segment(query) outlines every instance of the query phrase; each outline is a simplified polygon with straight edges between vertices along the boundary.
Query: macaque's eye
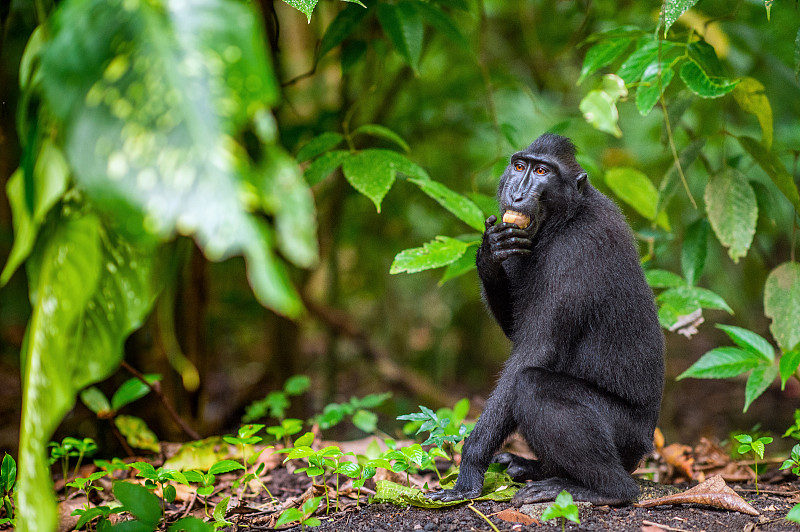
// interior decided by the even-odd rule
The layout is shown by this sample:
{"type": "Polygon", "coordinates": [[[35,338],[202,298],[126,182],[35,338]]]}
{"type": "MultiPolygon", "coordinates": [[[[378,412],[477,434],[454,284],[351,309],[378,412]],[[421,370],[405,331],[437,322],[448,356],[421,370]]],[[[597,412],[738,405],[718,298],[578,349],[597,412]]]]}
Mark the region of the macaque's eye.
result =
{"type": "Polygon", "coordinates": [[[524,170],[525,169],[525,165],[521,162],[516,162],[514,165],[515,170],[520,172],[524,170]]]}
{"type": "Polygon", "coordinates": [[[538,175],[545,175],[547,172],[547,168],[543,166],[540,165],[535,168],[535,173],[538,175]]]}

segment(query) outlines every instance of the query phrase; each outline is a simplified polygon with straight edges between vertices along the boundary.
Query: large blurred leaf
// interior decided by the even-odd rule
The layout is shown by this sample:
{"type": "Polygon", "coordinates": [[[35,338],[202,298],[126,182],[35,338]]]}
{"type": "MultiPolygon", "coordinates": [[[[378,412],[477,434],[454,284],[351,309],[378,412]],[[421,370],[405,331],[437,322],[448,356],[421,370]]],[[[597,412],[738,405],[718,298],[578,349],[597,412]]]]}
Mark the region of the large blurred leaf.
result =
{"type": "Polygon", "coordinates": [[[390,274],[405,273],[413,273],[445,266],[456,261],[464,255],[469,243],[446,236],[437,236],[435,240],[424,244],[423,247],[404,250],[397,254],[390,268],[390,274]]]}
{"type": "Polygon", "coordinates": [[[377,13],[380,24],[391,43],[398,52],[415,71],[419,71],[419,63],[421,55],[424,30],[421,17],[414,5],[410,2],[405,1],[395,4],[379,3],[377,13]]]}
{"type": "MultiPolygon", "coordinates": [[[[53,24],[53,39],[43,52],[41,73],[45,99],[64,126],[64,145],[76,179],[115,224],[115,228],[130,238],[167,240],[177,233],[193,236],[210,260],[220,260],[235,254],[245,255],[253,291],[262,303],[289,316],[296,316],[302,307],[280,263],[264,242],[265,222],[250,214],[253,205],[247,202],[251,163],[244,148],[233,140],[248,127],[269,147],[276,137],[274,122],[266,106],[276,101],[279,92],[266,56],[263,31],[250,5],[229,0],[200,0],[190,3],[173,0],[131,3],[124,8],[112,0],[73,0],[62,3],[53,24]]],[[[309,249],[286,256],[302,265],[308,265],[312,243],[306,234],[301,242],[309,249]]],[[[256,161],[254,173],[279,163],[256,161]]],[[[279,227],[279,237],[272,244],[286,244],[279,227]]],[[[285,211],[275,211],[278,219],[290,216],[285,211]]],[[[289,175],[282,161],[281,176],[289,175]]]]}
{"type": "Polygon", "coordinates": [[[616,196],[632,207],[647,219],[656,221],[663,228],[669,231],[670,227],[665,211],[657,212],[658,193],[654,185],[644,173],[635,169],[627,167],[610,168],[605,175],[606,183],[616,196]]]}
{"type": "Polygon", "coordinates": [[[53,229],[43,234],[28,264],[28,270],[33,310],[23,354],[23,407],[20,440],[20,481],[17,501],[19,513],[17,528],[22,532],[55,529],[56,519],[46,446],[57,425],[73,405],[77,391],[89,384],[106,377],[117,367],[122,356],[122,342],[133,329],[139,326],[152,304],[158,288],[152,278],[153,251],[134,248],[103,228],[96,216],[77,213],[74,205],[68,205],[53,229]]]}
{"type": "Polygon", "coordinates": [[[758,214],[756,196],[745,175],[733,168],[729,167],[710,177],[706,187],[704,196],[710,224],[721,243],[728,248],[728,253],[731,258],[735,262],[746,255],[754,236],[758,214]]]}
{"type": "Polygon", "coordinates": [[[408,180],[415,184],[427,195],[436,201],[442,206],[462,221],[474,229],[481,232],[485,229],[483,211],[468,198],[453,191],[441,183],[428,179],[426,180],[413,178],[408,180]]]}
{"type": "Polygon", "coordinates": [[[735,99],[741,108],[746,112],[755,115],[758,120],[762,130],[762,142],[767,150],[771,149],[773,137],[773,122],[772,109],[768,98],[765,92],[765,87],[756,79],[749,77],[744,77],[734,90],[733,94],[735,99]]]}
{"type": "Polygon", "coordinates": [[[699,64],[692,59],[690,59],[683,64],[680,70],[680,77],[691,91],[702,98],[717,98],[725,95],[734,90],[739,81],[720,77],[713,77],[704,71],[699,64]]]}
{"type": "Polygon", "coordinates": [[[577,84],[581,84],[588,76],[611,63],[621,55],[630,45],[634,37],[629,35],[620,37],[606,39],[599,42],[589,49],[586,53],[577,84]]]}
{"type": "Polygon", "coordinates": [[[321,58],[326,54],[340,44],[353,32],[368,13],[368,10],[362,7],[353,5],[348,5],[338,13],[334,19],[328,26],[321,40],[317,58],[321,58]]]}
{"type": "Polygon", "coordinates": [[[800,343],[800,293],[800,264],[793,262],[787,262],[774,269],[769,275],[765,284],[764,303],[765,314],[772,319],[770,330],[784,352],[796,349],[800,343]]]}
{"type": "Polygon", "coordinates": [[[753,138],[745,136],[737,137],[742,146],[770,178],[791,203],[797,213],[800,213],[800,196],[796,185],[791,175],[778,157],[753,138]]]}
{"type": "Polygon", "coordinates": [[[580,102],[579,108],[587,122],[597,129],[611,134],[618,138],[623,135],[618,125],[619,114],[616,105],[617,99],[628,96],[624,81],[618,76],[610,74],[603,77],[601,88],[590,91],[580,102]]]}

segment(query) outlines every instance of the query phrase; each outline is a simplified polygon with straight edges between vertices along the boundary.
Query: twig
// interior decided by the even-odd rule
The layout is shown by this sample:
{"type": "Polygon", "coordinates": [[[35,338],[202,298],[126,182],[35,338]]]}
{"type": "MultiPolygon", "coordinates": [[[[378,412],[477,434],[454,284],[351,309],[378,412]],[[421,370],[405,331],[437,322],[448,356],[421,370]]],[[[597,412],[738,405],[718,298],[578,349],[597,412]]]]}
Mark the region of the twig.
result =
{"type": "Polygon", "coordinates": [[[498,528],[491,522],[489,518],[475,507],[473,503],[471,503],[467,506],[476,513],[486,521],[491,527],[495,532],[500,532],[498,528]]]}
{"type": "Polygon", "coordinates": [[[130,457],[134,457],[135,453],[128,443],[126,439],[120,432],[116,426],[114,419],[109,419],[110,426],[113,434],[121,444],[126,453],[130,457]]]}
{"type": "Polygon", "coordinates": [[[162,392],[159,383],[153,384],[147,381],[143,375],[124,360],[120,364],[128,371],[147,386],[158,398],[169,415],[175,422],[191,439],[196,440],[200,439],[200,435],[181,418],[174,409],[170,402],[162,392]]]}
{"type": "Polygon", "coordinates": [[[643,525],[655,526],[662,529],[675,532],[691,532],[686,529],[675,528],[670,526],[650,521],[644,519],[642,522],[643,525]]]}

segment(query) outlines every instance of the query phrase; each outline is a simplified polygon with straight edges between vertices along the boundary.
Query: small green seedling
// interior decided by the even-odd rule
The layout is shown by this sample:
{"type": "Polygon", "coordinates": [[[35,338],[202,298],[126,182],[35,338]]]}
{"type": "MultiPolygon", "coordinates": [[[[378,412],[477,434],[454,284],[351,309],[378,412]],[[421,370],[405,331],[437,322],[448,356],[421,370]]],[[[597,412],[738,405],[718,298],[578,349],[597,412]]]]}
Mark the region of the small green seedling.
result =
{"type": "MultiPolygon", "coordinates": [[[[224,436],[223,440],[230,444],[239,445],[242,453],[242,460],[241,465],[244,470],[244,474],[237,479],[233,484],[234,489],[242,487],[239,496],[241,497],[249,482],[255,480],[267,493],[272,501],[274,498],[268,489],[259,479],[260,474],[265,469],[265,464],[261,463],[254,472],[247,466],[251,466],[256,462],[263,451],[273,446],[267,446],[247,457],[247,449],[264,440],[262,437],[255,435],[266,425],[260,424],[241,425],[236,436],[224,436]]],[[[215,472],[217,475],[223,471],[215,472]]]]}
{"type": "Polygon", "coordinates": [[[270,392],[265,398],[256,401],[247,406],[245,415],[242,418],[242,422],[249,423],[265,417],[268,415],[280,421],[284,419],[286,410],[290,405],[289,396],[298,396],[305,392],[310,386],[310,378],[304,375],[296,375],[289,378],[284,384],[283,390],[270,392]]]}
{"type": "Polygon", "coordinates": [[[791,469],[792,473],[796,475],[800,476],[800,444],[797,444],[792,448],[790,458],[784,461],[779,470],[791,469]]]}
{"type": "Polygon", "coordinates": [[[216,530],[223,527],[235,525],[226,519],[227,508],[231,498],[231,496],[227,496],[218,502],[213,511],[212,516],[214,520],[213,527],[216,530]]]}
{"type": "Polygon", "coordinates": [[[282,440],[287,447],[291,445],[290,437],[298,433],[302,430],[303,424],[302,420],[291,418],[281,420],[281,425],[275,426],[267,427],[266,432],[272,435],[276,441],[282,440]]]}
{"type": "Polygon", "coordinates": [[[157,486],[161,486],[162,495],[161,506],[162,516],[166,511],[166,503],[170,503],[175,500],[177,493],[175,486],[170,482],[174,481],[188,486],[189,482],[183,473],[174,469],[166,469],[162,467],[155,469],[153,465],[147,462],[134,462],[130,465],[138,470],[137,477],[145,478],[145,487],[150,490],[155,490],[157,486]]]}
{"type": "Polygon", "coordinates": [[[420,404],[420,412],[398,416],[397,419],[411,422],[405,429],[412,430],[416,427],[416,434],[423,432],[430,432],[430,436],[421,445],[433,445],[445,451],[447,459],[451,460],[457,445],[465,439],[471,431],[470,427],[462,423],[469,409],[469,403],[468,399],[462,399],[451,409],[443,408],[436,412],[420,404]]]}
{"type": "Polygon", "coordinates": [[[90,456],[96,452],[98,447],[92,438],[85,438],[82,440],[72,437],[65,437],[60,444],[56,442],[50,442],[48,446],[51,450],[50,463],[60,462],[64,481],[66,482],[68,478],[69,457],[78,457],[72,474],[73,478],[77,473],[85,456],[90,456]]]}
{"type": "MultiPolygon", "coordinates": [[[[209,517],[208,508],[208,498],[213,492],[216,479],[215,474],[210,471],[207,474],[199,470],[184,471],[185,478],[190,482],[197,483],[196,494],[203,498],[204,508],[204,514],[209,517]]],[[[228,460],[222,462],[231,462],[235,465],[237,469],[243,467],[237,462],[228,460]]]]}
{"type": "Polygon", "coordinates": [[[765,436],[754,440],[751,435],[745,434],[735,435],[734,437],[740,444],[737,450],[739,454],[753,453],[755,478],[756,494],[759,495],[758,480],[758,459],[764,457],[765,446],[773,441],[773,438],[765,436]]]}
{"type": "Polygon", "coordinates": [[[796,409],[794,412],[794,421],[793,425],[788,428],[782,436],[784,438],[790,437],[797,440],[800,440],[800,409],[796,409]]]}
{"type": "Polygon", "coordinates": [[[0,495],[2,498],[2,504],[5,511],[6,517],[0,520],[0,525],[7,523],[15,524],[13,494],[14,487],[16,482],[16,477],[17,469],[15,460],[10,454],[6,453],[0,466],[0,495]]]}
{"type": "Polygon", "coordinates": [[[429,458],[427,454],[422,448],[420,444],[413,444],[413,445],[394,450],[390,450],[385,453],[384,458],[388,460],[393,460],[392,471],[397,472],[405,472],[408,486],[410,487],[410,478],[409,474],[412,467],[416,467],[418,469],[422,469],[429,458]]]}
{"type": "Polygon", "coordinates": [[[321,497],[316,497],[307,500],[300,509],[294,508],[288,508],[282,512],[275,524],[275,528],[291,523],[298,522],[305,531],[305,526],[318,527],[322,522],[317,518],[313,517],[313,513],[317,510],[321,502],[321,497]]]}
{"type": "Polygon", "coordinates": [[[102,487],[93,485],[95,481],[108,475],[109,471],[97,471],[85,478],[75,478],[70,482],[66,484],[69,487],[73,487],[80,491],[83,491],[86,499],[85,505],[83,509],[77,509],[71,514],[83,516],[79,520],[80,526],[76,525],[76,528],[80,529],[85,524],[92,520],[95,517],[101,516],[106,519],[109,513],[99,512],[89,512],[92,510],[89,496],[92,491],[103,491],[102,487]],[[88,512],[92,514],[88,519],[83,517],[88,512]]]}
{"type": "MultiPolygon", "coordinates": [[[[124,530],[159,530],[159,524],[163,516],[163,502],[148,489],[137,484],[121,481],[116,481],[113,486],[113,492],[116,499],[121,503],[120,507],[112,512],[124,511],[130,513],[135,520],[125,522],[124,530]]],[[[172,524],[169,528],[169,532],[187,531],[192,532],[209,532],[213,530],[212,526],[195,517],[185,517],[172,524]]]]}
{"type": "MultiPolygon", "coordinates": [[[[293,473],[303,473],[312,478],[312,483],[317,476],[322,476],[322,485],[327,486],[326,475],[326,468],[336,470],[337,459],[344,453],[336,446],[329,446],[314,452],[311,446],[314,440],[314,433],[308,432],[296,440],[293,447],[288,448],[277,451],[277,453],[286,453],[287,457],[284,459],[284,463],[293,459],[304,459],[308,462],[308,467],[298,468],[293,473]]],[[[327,489],[325,486],[326,506],[326,515],[330,510],[330,500],[327,489]]]]}
{"type": "Polygon", "coordinates": [[[391,392],[381,394],[370,394],[362,398],[353,397],[346,403],[332,403],[325,406],[322,413],[312,419],[311,422],[318,424],[321,429],[325,430],[337,425],[347,417],[351,415],[351,420],[354,425],[361,430],[367,433],[372,433],[376,431],[378,418],[376,414],[369,410],[378,407],[391,397],[391,392]]]}
{"type": "Polygon", "coordinates": [[[560,517],[562,532],[565,530],[566,519],[580,525],[579,512],[578,508],[574,503],[572,495],[564,489],[556,498],[553,504],[546,508],[542,514],[542,520],[544,521],[560,517]]]}
{"type": "Polygon", "coordinates": [[[357,497],[357,507],[360,507],[360,502],[361,490],[367,480],[375,476],[378,466],[387,470],[391,469],[391,465],[388,460],[381,458],[368,460],[364,463],[344,462],[339,463],[335,471],[338,474],[343,474],[353,480],[353,487],[357,488],[358,492],[357,497]]]}

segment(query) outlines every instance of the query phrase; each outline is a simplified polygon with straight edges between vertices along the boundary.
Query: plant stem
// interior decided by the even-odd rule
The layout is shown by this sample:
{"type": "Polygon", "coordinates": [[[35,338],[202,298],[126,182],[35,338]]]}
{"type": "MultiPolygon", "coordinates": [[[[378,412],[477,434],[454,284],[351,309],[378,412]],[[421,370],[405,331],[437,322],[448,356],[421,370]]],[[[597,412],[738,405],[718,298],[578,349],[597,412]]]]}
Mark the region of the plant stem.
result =
{"type": "MultiPolygon", "coordinates": [[[[471,503],[467,506],[476,513],[486,521],[495,532],[500,532],[498,528],[490,521],[488,517],[476,508],[473,503],[471,503]]],[[[563,528],[563,523],[562,526],[563,528]]]]}

